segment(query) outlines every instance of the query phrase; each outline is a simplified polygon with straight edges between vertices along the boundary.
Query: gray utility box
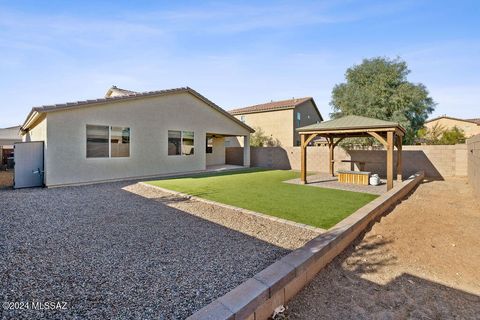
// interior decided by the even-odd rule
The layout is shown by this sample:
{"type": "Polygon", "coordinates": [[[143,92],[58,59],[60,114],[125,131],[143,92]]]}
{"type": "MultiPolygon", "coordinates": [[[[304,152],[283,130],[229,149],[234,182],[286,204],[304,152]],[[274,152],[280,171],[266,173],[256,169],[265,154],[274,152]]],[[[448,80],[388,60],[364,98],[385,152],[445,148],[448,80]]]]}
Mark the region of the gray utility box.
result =
{"type": "Polygon", "coordinates": [[[44,141],[36,141],[34,142],[23,142],[14,144],[14,189],[20,188],[39,187],[44,185],[44,141]]]}

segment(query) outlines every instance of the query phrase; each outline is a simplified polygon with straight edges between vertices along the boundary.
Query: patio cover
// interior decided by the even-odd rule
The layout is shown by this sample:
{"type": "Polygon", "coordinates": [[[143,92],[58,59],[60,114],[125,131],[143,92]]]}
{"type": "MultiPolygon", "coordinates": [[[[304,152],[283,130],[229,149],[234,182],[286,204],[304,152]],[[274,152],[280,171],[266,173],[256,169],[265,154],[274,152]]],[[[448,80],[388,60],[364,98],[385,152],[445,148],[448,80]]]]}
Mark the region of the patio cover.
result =
{"type": "Polygon", "coordinates": [[[350,115],[335,119],[299,128],[297,130],[301,136],[301,181],[307,184],[307,146],[314,138],[319,136],[327,139],[329,148],[329,170],[331,175],[334,176],[334,149],[340,141],[348,137],[373,137],[381,143],[385,148],[387,152],[386,166],[387,168],[387,190],[393,189],[393,151],[395,146],[398,151],[397,161],[396,165],[397,169],[397,180],[402,180],[402,139],[405,133],[405,129],[397,123],[378,119],[359,116],[350,115]]]}

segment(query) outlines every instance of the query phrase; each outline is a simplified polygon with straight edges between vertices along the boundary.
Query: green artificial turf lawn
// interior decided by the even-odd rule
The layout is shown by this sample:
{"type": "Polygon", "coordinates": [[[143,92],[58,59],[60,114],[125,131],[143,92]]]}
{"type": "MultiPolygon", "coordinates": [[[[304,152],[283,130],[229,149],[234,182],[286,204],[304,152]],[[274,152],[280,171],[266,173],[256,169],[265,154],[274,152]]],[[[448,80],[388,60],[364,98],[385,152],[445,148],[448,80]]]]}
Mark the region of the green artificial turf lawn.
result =
{"type": "Polygon", "coordinates": [[[305,224],[326,229],[331,227],[377,197],[376,195],[331,189],[285,183],[283,181],[299,177],[299,172],[283,170],[267,170],[250,168],[243,170],[218,173],[208,173],[185,177],[168,179],[148,182],[149,184],[238,207],[305,224]]]}

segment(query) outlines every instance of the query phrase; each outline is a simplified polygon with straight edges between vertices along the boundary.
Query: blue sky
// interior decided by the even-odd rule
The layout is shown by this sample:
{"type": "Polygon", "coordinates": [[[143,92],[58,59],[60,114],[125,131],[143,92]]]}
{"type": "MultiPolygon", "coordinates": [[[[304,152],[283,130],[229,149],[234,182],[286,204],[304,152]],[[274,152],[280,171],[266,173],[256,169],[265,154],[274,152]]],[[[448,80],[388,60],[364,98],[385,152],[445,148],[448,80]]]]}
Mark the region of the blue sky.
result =
{"type": "Polygon", "coordinates": [[[0,2],[0,128],[21,123],[32,106],[101,97],[111,85],[138,91],[156,90],[184,86],[192,87],[226,109],[269,101],[312,95],[326,118],[331,111],[329,104],[333,85],[344,80],[345,70],[365,58],[377,56],[400,57],[407,61],[411,70],[410,81],[424,83],[439,106],[432,116],[444,114],[467,118],[480,117],[480,2],[476,1],[264,1],[212,2],[204,1],[4,1],[0,2]]]}

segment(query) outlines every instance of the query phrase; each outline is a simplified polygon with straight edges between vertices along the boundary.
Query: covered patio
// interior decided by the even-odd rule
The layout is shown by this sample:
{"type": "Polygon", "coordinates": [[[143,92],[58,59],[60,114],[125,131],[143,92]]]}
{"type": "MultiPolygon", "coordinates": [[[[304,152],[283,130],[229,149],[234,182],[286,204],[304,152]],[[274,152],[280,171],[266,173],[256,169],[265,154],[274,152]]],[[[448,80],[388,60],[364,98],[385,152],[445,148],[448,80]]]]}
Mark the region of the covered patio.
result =
{"type": "MultiPolygon", "coordinates": [[[[393,188],[394,165],[396,166],[397,180],[402,181],[402,139],[406,130],[397,123],[393,122],[359,116],[346,116],[344,117],[303,127],[297,129],[301,137],[301,176],[300,180],[302,184],[307,184],[307,147],[316,137],[322,137],[327,140],[329,151],[329,174],[335,177],[335,170],[334,149],[340,142],[346,138],[369,137],[373,137],[383,145],[387,153],[386,162],[387,182],[387,190],[393,188]],[[398,151],[396,164],[394,164],[394,147],[398,151]]],[[[359,165],[364,165],[366,161],[359,161],[359,165]]]]}

